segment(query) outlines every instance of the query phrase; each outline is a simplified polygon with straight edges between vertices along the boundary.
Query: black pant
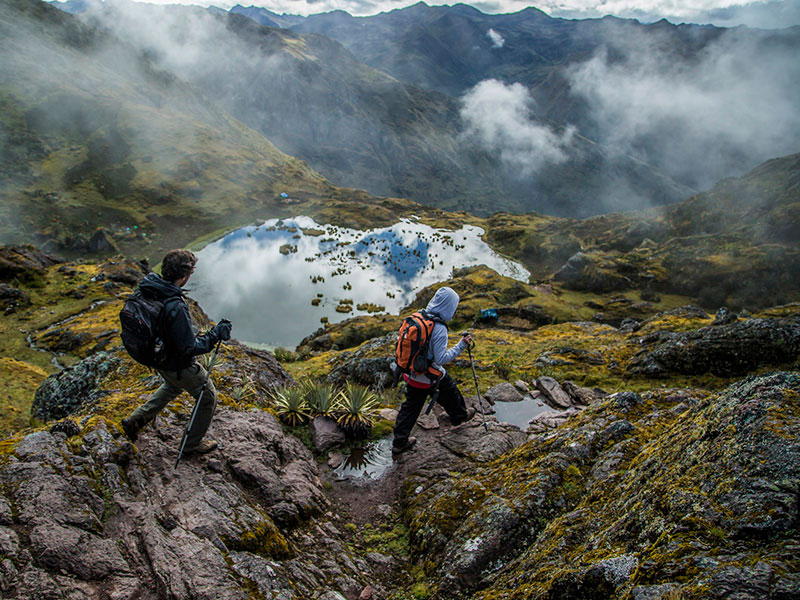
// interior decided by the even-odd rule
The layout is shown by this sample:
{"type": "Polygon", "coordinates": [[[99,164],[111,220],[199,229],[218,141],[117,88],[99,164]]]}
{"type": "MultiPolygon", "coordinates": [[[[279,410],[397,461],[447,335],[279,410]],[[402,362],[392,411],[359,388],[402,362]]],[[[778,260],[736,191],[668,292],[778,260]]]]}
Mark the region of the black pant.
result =
{"type": "MultiPolygon", "coordinates": [[[[405,445],[427,398],[434,393],[434,388],[416,388],[406,384],[406,399],[400,407],[394,430],[394,445],[399,448],[405,445]]],[[[439,382],[437,402],[442,406],[449,416],[453,424],[457,425],[466,420],[467,414],[465,401],[454,380],[447,373],[439,382]]]]}

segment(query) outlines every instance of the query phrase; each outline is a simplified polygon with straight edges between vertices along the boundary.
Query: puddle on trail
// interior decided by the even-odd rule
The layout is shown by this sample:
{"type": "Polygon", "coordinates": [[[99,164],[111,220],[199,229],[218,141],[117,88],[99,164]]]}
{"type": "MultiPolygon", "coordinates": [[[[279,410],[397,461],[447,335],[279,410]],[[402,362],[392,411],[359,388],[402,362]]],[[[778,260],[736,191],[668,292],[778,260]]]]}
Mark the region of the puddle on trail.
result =
{"type": "Polygon", "coordinates": [[[524,432],[532,419],[546,412],[551,412],[555,410],[540,400],[535,398],[530,398],[515,402],[507,402],[497,401],[494,405],[495,415],[498,421],[508,423],[516,426],[524,432]]]}
{"type": "Polygon", "coordinates": [[[455,268],[484,264],[505,276],[527,282],[530,274],[522,265],[498,255],[479,238],[484,231],[471,225],[456,231],[437,229],[405,219],[391,227],[364,231],[318,224],[310,217],[295,217],[242,228],[207,246],[198,253],[199,263],[190,284],[191,294],[214,320],[228,318],[234,322],[233,335],[241,341],[268,347],[294,347],[306,336],[321,326],[321,319],[326,318],[332,323],[374,311],[396,314],[413,300],[423,287],[448,279],[455,268]]]}
{"type": "Polygon", "coordinates": [[[381,478],[393,464],[392,455],[392,438],[386,438],[366,444],[363,448],[352,448],[349,456],[334,470],[334,474],[337,478],[364,482],[375,481],[381,478]]]}

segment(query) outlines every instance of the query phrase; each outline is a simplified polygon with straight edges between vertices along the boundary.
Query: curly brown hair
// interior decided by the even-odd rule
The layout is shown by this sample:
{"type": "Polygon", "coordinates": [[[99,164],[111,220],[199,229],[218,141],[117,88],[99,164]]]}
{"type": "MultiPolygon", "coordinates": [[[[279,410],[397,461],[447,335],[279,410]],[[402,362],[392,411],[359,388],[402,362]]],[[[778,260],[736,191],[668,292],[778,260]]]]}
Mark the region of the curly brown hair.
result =
{"type": "Polygon", "coordinates": [[[172,283],[192,273],[196,264],[197,260],[196,256],[190,251],[181,249],[176,249],[168,252],[164,257],[162,261],[161,270],[163,279],[172,283]]]}

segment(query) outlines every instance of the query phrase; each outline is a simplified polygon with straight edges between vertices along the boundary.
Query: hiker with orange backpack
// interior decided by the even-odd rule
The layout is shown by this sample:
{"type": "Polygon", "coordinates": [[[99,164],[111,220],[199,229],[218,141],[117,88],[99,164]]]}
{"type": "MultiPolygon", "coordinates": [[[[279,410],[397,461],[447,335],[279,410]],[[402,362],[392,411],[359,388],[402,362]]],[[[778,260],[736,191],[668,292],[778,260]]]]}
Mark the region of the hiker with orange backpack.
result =
{"type": "Polygon", "coordinates": [[[467,408],[464,399],[455,382],[442,366],[452,361],[471,345],[471,336],[466,335],[454,346],[448,349],[448,334],[447,323],[453,318],[459,303],[459,295],[451,287],[441,287],[435,294],[425,309],[413,314],[404,320],[399,332],[396,354],[396,361],[406,383],[406,399],[400,407],[394,429],[393,454],[399,454],[412,448],[417,439],[409,436],[427,398],[430,397],[444,408],[453,425],[459,425],[471,419],[477,413],[474,407],[467,408]]]}

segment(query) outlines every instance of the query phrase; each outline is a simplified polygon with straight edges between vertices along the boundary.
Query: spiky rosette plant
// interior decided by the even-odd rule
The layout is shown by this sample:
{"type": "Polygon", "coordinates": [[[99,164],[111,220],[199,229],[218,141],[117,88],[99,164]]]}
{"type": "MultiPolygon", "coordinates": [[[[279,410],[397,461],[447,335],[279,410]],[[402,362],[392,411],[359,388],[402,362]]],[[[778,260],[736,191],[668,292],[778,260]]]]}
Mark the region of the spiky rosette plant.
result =
{"type": "Polygon", "coordinates": [[[329,384],[320,382],[310,382],[305,384],[304,388],[305,397],[309,411],[314,416],[325,416],[333,418],[339,407],[340,399],[333,386],[329,384]]]}
{"type": "Polygon", "coordinates": [[[272,395],[273,403],[277,416],[285,423],[290,426],[297,426],[303,424],[308,418],[307,406],[304,391],[300,386],[285,386],[274,391],[272,395]]]}
{"type": "Polygon", "coordinates": [[[348,382],[345,389],[340,394],[340,414],[337,420],[340,426],[347,435],[355,439],[362,439],[367,436],[377,416],[377,411],[379,404],[378,397],[366,387],[348,382]]]}

